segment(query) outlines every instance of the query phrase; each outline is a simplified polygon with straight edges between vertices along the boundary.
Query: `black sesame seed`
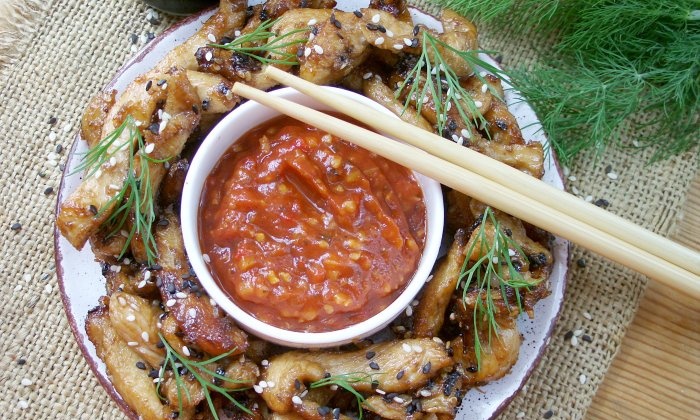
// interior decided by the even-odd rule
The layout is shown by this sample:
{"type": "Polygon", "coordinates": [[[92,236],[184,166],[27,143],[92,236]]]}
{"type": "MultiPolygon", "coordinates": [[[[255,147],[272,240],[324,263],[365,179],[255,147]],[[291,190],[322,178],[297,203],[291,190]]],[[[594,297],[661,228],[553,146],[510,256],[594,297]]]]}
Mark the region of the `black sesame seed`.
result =
{"type": "Polygon", "coordinates": [[[152,85],[152,80],[148,80],[145,86],[145,90],[148,91],[151,89],[152,85]]]}
{"type": "Polygon", "coordinates": [[[324,416],[328,415],[331,411],[331,410],[329,407],[325,406],[322,406],[318,407],[317,411],[319,415],[324,416]]]}
{"type": "Polygon", "coordinates": [[[156,287],[160,288],[162,285],[162,280],[159,278],[157,278],[156,281],[156,287]]]}
{"type": "Polygon", "coordinates": [[[311,33],[315,36],[319,34],[318,33],[319,30],[317,26],[313,26],[311,29],[311,33]]]}
{"type": "Polygon", "coordinates": [[[340,417],[340,408],[337,408],[337,407],[332,410],[332,415],[334,420],[338,420],[340,417]]]}
{"type": "Polygon", "coordinates": [[[144,362],[140,361],[137,361],[135,365],[138,369],[145,370],[146,368],[146,366],[144,362]]]}
{"type": "Polygon", "coordinates": [[[369,367],[374,370],[379,370],[380,368],[378,364],[375,362],[373,361],[369,363],[369,367]]]}
{"type": "Polygon", "coordinates": [[[170,418],[174,419],[179,417],[179,412],[173,412],[170,414],[170,418]]]}
{"type": "Polygon", "coordinates": [[[147,128],[154,134],[159,134],[159,124],[154,122],[147,128]]]}
{"type": "Polygon", "coordinates": [[[164,348],[165,346],[163,342],[162,341],[158,341],[160,342],[156,343],[156,347],[159,348],[164,348]]]}
{"type": "Polygon", "coordinates": [[[206,99],[202,101],[202,110],[206,111],[208,109],[209,105],[209,100],[206,100],[206,99]]]}
{"type": "Polygon", "coordinates": [[[176,289],[174,284],[170,283],[171,284],[168,284],[166,288],[169,294],[174,294],[176,293],[176,289]]]}
{"type": "Polygon", "coordinates": [[[297,379],[295,379],[294,384],[295,389],[298,390],[301,388],[301,382],[297,379]]]}
{"type": "Polygon", "coordinates": [[[152,270],[162,270],[162,266],[159,264],[154,264],[149,268],[152,270]]]}
{"type": "Polygon", "coordinates": [[[413,35],[414,37],[417,36],[420,30],[419,26],[417,25],[415,25],[413,29],[413,35]]]}
{"type": "Polygon", "coordinates": [[[94,215],[96,215],[98,214],[98,210],[95,206],[91,204],[89,207],[89,211],[94,215]]]}
{"type": "Polygon", "coordinates": [[[199,114],[199,109],[197,105],[192,105],[192,110],[195,114],[199,114]]]}
{"type": "Polygon", "coordinates": [[[602,208],[607,208],[610,204],[611,203],[607,200],[603,199],[599,199],[595,201],[594,204],[595,205],[602,208]]]}
{"type": "Polygon", "coordinates": [[[607,165],[605,169],[605,172],[606,174],[612,172],[612,165],[607,165]]]}
{"type": "Polygon", "coordinates": [[[427,374],[430,373],[432,366],[431,362],[429,360],[422,368],[422,372],[423,374],[427,374]]]}
{"type": "Polygon", "coordinates": [[[365,356],[369,361],[371,359],[377,354],[373,351],[368,351],[365,356]]]}
{"type": "Polygon", "coordinates": [[[406,371],[402,370],[398,372],[396,376],[396,379],[399,380],[404,376],[405,372],[406,371]]]}
{"type": "Polygon", "coordinates": [[[169,220],[164,218],[164,219],[159,220],[157,224],[160,226],[164,227],[169,225],[169,220]]]}
{"type": "Polygon", "coordinates": [[[60,154],[63,150],[63,146],[61,144],[57,144],[55,148],[55,152],[60,154]]]}
{"type": "Polygon", "coordinates": [[[133,44],[137,44],[138,40],[138,36],[134,33],[133,32],[130,36],[131,43],[133,44]]]}
{"type": "Polygon", "coordinates": [[[418,47],[419,43],[419,40],[416,38],[412,38],[411,41],[411,47],[414,48],[418,47]]]}
{"type": "Polygon", "coordinates": [[[329,372],[325,372],[327,373],[324,373],[324,378],[330,378],[332,376],[329,372]]]}
{"type": "Polygon", "coordinates": [[[543,418],[546,419],[550,419],[553,415],[554,414],[552,410],[550,409],[543,414],[543,418]]]}
{"type": "Polygon", "coordinates": [[[39,177],[43,178],[46,177],[46,173],[42,171],[43,172],[40,172],[38,173],[39,177]]]}
{"type": "Polygon", "coordinates": [[[20,223],[16,222],[11,225],[10,229],[14,231],[18,231],[22,229],[22,225],[20,223]]]}
{"type": "Polygon", "coordinates": [[[224,45],[232,42],[233,40],[233,38],[226,36],[225,36],[221,38],[219,42],[222,45],[224,45]]]}
{"type": "Polygon", "coordinates": [[[44,195],[48,195],[47,196],[53,193],[53,187],[47,187],[44,191],[44,195]]]}
{"type": "Polygon", "coordinates": [[[22,366],[26,364],[26,360],[23,358],[21,358],[17,360],[17,364],[21,366],[22,366]]]}
{"type": "Polygon", "coordinates": [[[341,29],[342,29],[342,25],[336,18],[334,13],[332,13],[329,20],[336,28],[341,29]]]}
{"type": "Polygon", "coordinates": [[[573,337],[574,334],[572,330],[570,330],[566,332],[564,336],[564,339],[568,341],[569,340],[573,337]]]}
{"type": "Polygon", "coordinates": [[[151,369],[149,372],[148,376],[154,379],[159,377],[159,371],[155,369],[151,369]]]}
{"type": "Polygon", "coordinates": [[[477,366],[470,365],[467,369],[468,372],[472,373],[476,373],[478,370],[477,366]]]}
{"type": "Polygon", "coordinates": [[[380,26],[380,25],[375,24],[371,23],[366,24],[366,26],[367,30],[375,31],[379,30],[380,26]]]}
{"type": "Polygon", "coordinates": [[[155,34],[152,32],[148,32],[146,33],[147,37],[147,40],[150,41],[154,39],[155,38],[155,34]]]}
{"type": "Polygon", "coordinates": [[[582,336],[582,340],[586,342],[591,343],[593,340],[591,336],[587,334],[585,334],[582,336]]]}
{"type": "Polygon", "coordinates": [[[374,390],[378,389],[379,385],[379,384],[378,380],[372,380],[371,384],[371,388],[374,390]]]}
{"type": "Polygon", "coordinates": [[[48,123],[48,124],[53,125],[55,125],[57,121],[57,118],[52,116],[52,117],[49,118],[48,123]]]}
{"type": "Polygon", "coordinates": [[[167,80],[165,79],[161,79],[157,82],[157,86],[163,86],[166,82],[167,84],[167,80]]]}
{"type": "Polygon", "coordinates": [[[358,10],[354,10],[356,11],[353,11],[353,13],[356,17],[360,18],[364,15],[358,10]]]}
{"type": "Polygon", "coordinates": [[[582,268],[586,266],[586,260],[583,258],[579,258],[577,261],[577,265],[582,268]]]}
{"type": "Polygon", "coordinates": [[[64,171],[65,169],[65,163],[59,163],[58,167],[60,171],[64,171]]]}

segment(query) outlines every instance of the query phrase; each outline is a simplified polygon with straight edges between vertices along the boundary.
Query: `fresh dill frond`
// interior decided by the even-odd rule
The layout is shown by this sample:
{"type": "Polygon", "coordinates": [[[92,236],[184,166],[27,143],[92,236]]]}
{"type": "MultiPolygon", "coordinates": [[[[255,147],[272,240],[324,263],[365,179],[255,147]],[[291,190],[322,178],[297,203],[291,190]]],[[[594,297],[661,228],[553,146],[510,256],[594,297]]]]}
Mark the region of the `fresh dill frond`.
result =
{"type": "Polygon", "coordinates": [[[238,380],[234,380],[212,370],[207,366],[231,355],[235,349],[215,357],[202,361],[194,361],[182,356],[176,351],[172,347],[159,332],[159,337],[166,351],[166,355],[164,361],[159,370],[158,384],[156,389],[160,398],[164,399],[160,392],[160,385],[164,381],[166,370],[172,370],[175,379],[178,396],[179,411],[182,412],[182,406],[183,390],[189,402],[191,398],[189,390],[184,384],[183,376],[188,374],[193,376],[200,384],[212,415],[217,420],[219,420],[219,418],[211,396],[211,391],[217,392],[227,399],[242,411],[248,414],[253,414],[250,410],[232,396],[231,393],[245,390],[243,388],[232,390],[221,387],[213,382],[216,380],[233,384],[239,384],[244,382],[238,380]]]}
{"type": "Polygon", "coordinates": [[[460,272],[457,287],[462,289],[462,299],[466,309],[469,292],[476,291],[473,311],[474,335],[475,341],[474,346],[478,369],[481,369],[481,356],[483,345],[478,333],[480,321],[485,320],[488,326],[490,340],[491,334],[498,331],[499,326],[496,320],[497,310],[493,292],[500,293],[506,307],[510,312],[511,308],[506,289],[513,289],[518,311],[522,312],[521,292],[535,285],[535,283],[524,278],[514,262],[515,258],[523,263],[527,263],[527,257],[521,248],[501,226],[492,209],[488,206],[481,217],[473,242],[467,250],[465,259],[460,272]],[[470,264],[470,257],[475,254],[480,257],[470,264]],[[492,233],[486,226],[490,224],[492,228],[492,233]]]}
{"type": "Polygon", "coordinates": [[[478,56],[485,51],[472,50],[464,51],[458,50],[433,36],[427,31],[423,31],[420,54],[413,68],[408,72],[404,81],[396,92],[396,97],[400,96],[409,85],[404,106],[404,112],[413,100],[416,104],[416,109],[420,110],[429,97],[433,99],[437,120],[437,131],[442,136],[448,121],[448,112],[454,107],[472,135],[475,125],[470,121],[475,120],[477,125],[485,127],[487,123],[472,97],[466,89],[461,86],[459,78],[441,54],[440,49],[448,50],[461,58],[474,70],[475,74],[494,96],[499,96],[498,92],[488,83],[481,72],[487,71],[499,77],[506,75],[501,70],[483,60],[478,56]]]}
{"type": "Polygon", "coordinates": [[[97,214],[100,215],[109,209],[115,208],[103,224],[109,232],[107,236],[124,235],[126,239],[119,256],[120,259],[127,253],[134,238],[139,236],[143,244],[148,264],[153,265],[157,256],[157,247],[152,231],[152,226],[156,219],[154,197],[150,174],[150,164],[157,164],[164,163],[168,159],[156,159],[149,157],[145,151],[145,142],[134,118],[129,114],[120,125],[86,153],[81,163],[74,172],[86,170],[86,177],[97,176],[103,165],[108,164],[113,164],[112,160],[116,152],[128,147],[128,168],[124,182],[119,192],[99,209],[97,214]],[[132,216],[133,216],[128,232],[124,230],[132,216]],[[116,143],[119,138],[122,143],[116,143]]]}
{"type": "Polygon", "coordinates": [[[229,50],[252,58],[264,64],[293,65],[299,64],[296,54],[285,51],[288,47],[301,44],[307,42],[307,38],[299,39],[289,38],[296,34],[309,32],[311,28],[305,28],[297,29],[281,34],[276,34],[270,30],[279,19],[267,20],[263,22],[251,32],[244,34],[225,44],[207,44],[210,46],[229,50]],[[279,58],[271,58],[275,56],[279,58]]]}
{"type": "Polygon", "coordinates": [[[371,383],[375,375],[381,375],[382,373],[369,374],[362,372],[354,372],[350,373],[330,376],[313,382],[309,384],[309,388],[313,389],[321,387],[335,385],[351,393],[356,398],[359,413],[358,414],[360,420],[363,418],[363,410],[362,406],[366,398],[351,385],[354,383],[364,382],[371,383]]]}
{"type": "Polygon", "coordinates": [[[619,144],[620,133],[625,130],[636,148],[653,147],[652,162],[691,150],[700,144],[700,3],[696,0],[602,0],[593,2],[586,0],[434,0],[517,38],[524,33],[553,37],[553,43],[532,68],[513,71],[513,83],[535,110],[561,160],[566,164],[581,151],[593,148],[599,156],[610,144],[619,144]]]}

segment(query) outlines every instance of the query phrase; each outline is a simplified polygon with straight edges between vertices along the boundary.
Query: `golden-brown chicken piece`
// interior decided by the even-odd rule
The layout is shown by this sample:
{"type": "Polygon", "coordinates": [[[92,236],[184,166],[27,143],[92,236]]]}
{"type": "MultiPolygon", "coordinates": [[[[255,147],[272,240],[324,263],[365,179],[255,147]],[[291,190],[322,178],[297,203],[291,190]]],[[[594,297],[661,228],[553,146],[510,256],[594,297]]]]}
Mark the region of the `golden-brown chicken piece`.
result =
{"type": "Polygon", "coordinates": [[[232,319],[227,316],[213,304],[191,272],[187,261],[178,216],[166,209],[164,216],[165,223],[159,223],[156,228],[155,237],[160,256],[159,263],[162,268],[157,275],[160,286],[162,300],[168,311],[177,322],[183,334],[183,338],[186,342],[211,355],[219,355],[230,351],[233,355],[245,352],[248,344],[246,335],[237,327],[232,319]]]}
{"type": "Polygon", "coordinates": [[[91,148],[99,142],[102,138],[102,128],[111,108],[115,104],[116,90],[111,90],[107,92],[100,92],[91,99],[81,119],[81,129],[80,134],[81,138],[87,142],[89,148],[91,148]]]}

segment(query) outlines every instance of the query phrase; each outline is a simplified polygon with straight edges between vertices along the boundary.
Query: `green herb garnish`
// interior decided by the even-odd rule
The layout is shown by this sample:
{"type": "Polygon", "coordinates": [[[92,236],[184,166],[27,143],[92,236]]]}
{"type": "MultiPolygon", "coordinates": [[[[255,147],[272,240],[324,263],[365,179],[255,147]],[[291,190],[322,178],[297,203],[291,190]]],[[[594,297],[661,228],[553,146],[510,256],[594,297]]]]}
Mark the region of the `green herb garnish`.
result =
{"type": "Polygon", "coordinates": [[[330,376],[311,383],[309,384],[309,388],[313,389],[321,387],[335,385],[344,389],[354,395],[356,399],[359,411],[358,415],[360,420],[363,418],[363,410],[362,406],[366,398],[352,386],[353,383],[366,382],[371,383],[374,375],[381,375],[381,373],[371,374],[359,372],[350,373],[330,376]]]}
{"type": "Polygon", "coordinates": [[[145,142],[134,118],[129,114],[120,125],[86,153],[80,165],[72,173],[86,171],[86,177],[99,176],[102,166],[111,162],[117,152],[128,147],[128,168],[126,178],[118,194],[110,199],[102,208],[98,209],[97,215],[101,215],[113,206],[118,205],[103,224],[109,228],[108,237],[122,234],[127,238],[118,258],[121,258],[126,254],[134,237],[140,235],[146,254],[148,264],[153,265],[157,256],[157,247],[151,230],[156,217],[155,213],[154,194],[152,188],[149,163],[164,163],[168,159],[156,159],[149,157],[145,151],[145,142]],[[124,227],[133,213],[133,219],[129,231],[122,233],[124,227]],[[126,131],[126,139],[122,138],[126,131]]]}
{"type": "Polygon", "coordinates": [[[404,106],[404,113],[411,101],[416,101],[416,108],[419,112],[425,102],[429,97],[433,98],[437,120],[437,132],[442,135],[448,121],[448,112],[454,107],[472,135],[473,126],[467,113],[477,118],[478,126],[485,127],[487,123],[469,92],[460,85],[459,78],[440,53],[440,47],[456,54],[475,70],[475,74],[494,96],[499,97],[498,93],[491,87],[478,69],[484,70],[500,77],[504,75],[501,70],[483,60],[478,55],[484,51],[471,50],[467,51],[460,51],[433,36],[427,31],[423,31],[421,52],[415,65],[408,73],[396,94],[398,98],[410,83],[404,106]]]}
{"type": "Polygon", "coordinates": [[[310,31],[310,28],[296,29],[280,35],[275,33],[270,30],[274,24],[278,22],[279,18],[274,20],[267,20],[263,22],[251,32],[240,36],[228,43],[224,44],[207,44],[210,46],[229,50],[252,58],[264,64],[293,65],[299,64],[296,54],[285,51],[287,47],[300,44],[307,42],[307,38],[288,40],[288,38],[296,34],[310,31]],[[270,55],[278,56],[280,58],[269,58],[270,55]]]}
{"type": "Polygon", "coordinates": [[[581,151],[592,149],[599,155],[610,145],[618,142],[622,131],[631,129],[634,148],[654,147],[652,162],[687,151],[700,144],[700,28],[700,2],[696,0],[572,0],[568,1],[510,0],[438,0],[445,6],[519,36],[524,32],[537,32],[556,39],[552,49],[542,54],[543,59],[529,70],[522,69],[511,71],[513,83],[536,111],[548,136],[560,159],[566,163],[581,151]]]}
{"type": "Polygon", "coordinates": [[[217,420],[219,419],[211,397],[211,391],[215,391],[222,395],[241,410],[249,414],[253,414],[250,410],[234,398],[231,393],[244,390],[244,388],[232,390],[227,389],[215,384],[213,381],[217,379],[221,381],[236,384],[245,383],[242,381],[234,380],[216,372],[211,370],[207,366],[231,355],[235,349],[207,360],[196,362],[182,356],[176,352],[159,332],[159,337],[164,346],[166,353],[164,361],[159,371],[157,391],[160,398],[164,399],[160,393],[160,386],[164,379],[166,370],[171,369],[176,382],[178,397],[179,411],[182,411],[183,389],[188,401],[191,401],[191,396],[188,389],[184,384],[182,376],[190,373],[200,384],[212,415],[217,420]],[[204,375],[210,376],[212,378],[205,377],[204,375]]]}
{"type": "Polygon", "coordinates": [[[473,312],[474,334],[475,340],[474,344],[478,370],[481,366],[481,358],[482,344],[478,334],[480,321],[486,320],[489,331],[489,340],[493,332],[497,332],[499,327],[496,318],[497,309],[493,293],[500,291],[501,297],[506,306],[510,310],[506,289],[513,289],[517,304],[518,310],[522,312],[521,291],[534,285],[533,281],[527,281],[514,263],[514,258],[528,260],[521,248],[501,226],[492,209],[488,206],[482,215],[473,241],[466,253],[466,257],[461,270],[457,287],[462,287],[463,303],[466,308],[467,302],[467,296],[471,291],[476,290],[476,296],[473,312]],[[470,257],[476,252],[480,257],[470,265],[470,257]],[[491,224],[493,228],[493,234],[491,238],[486,224],[491,224]]]}

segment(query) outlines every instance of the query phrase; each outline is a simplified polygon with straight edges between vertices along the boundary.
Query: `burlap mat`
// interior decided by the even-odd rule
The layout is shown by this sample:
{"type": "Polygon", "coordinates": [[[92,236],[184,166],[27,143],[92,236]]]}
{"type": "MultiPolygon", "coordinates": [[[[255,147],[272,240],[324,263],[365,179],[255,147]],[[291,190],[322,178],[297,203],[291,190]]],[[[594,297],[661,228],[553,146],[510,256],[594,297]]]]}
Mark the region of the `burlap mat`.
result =
{"type": "MultiPolygon", "coordinates": [[[[53,219],[56,189],[61,177],[60,162],[64,162],[87,99],[105,84],[131,54],[132,36],[161,31],[175,20],[167,17],[157,26],[146,21],[146,7],[137,0],[112,1],[54,0],[39,2],[19,1],[29,6],[36,32],[24,27],[21,37],[10,43],[15,55],[11,63],[0,71],[0,125],[2,132],[0,152],[0,264],[2,305],[0,309],[0,385],[4,389],[0,398],[1,418],[123,418],[123,414],[102,390],[85,363],[72,336],[59,297],[53,257],[53,219]],[[10,229],[14,223],[22,224],[19,230],[10,229]],[[57,118],[54,125],[48,124],[51,117],[57,118]]],[[[546,356],[526,386],[501,418],[547,418],[551,409],[554,418],[581,419],[607,369],[632,318],[646,283],[645,279],[575,246],[566,303],[546,356]],[[573,346],[567,331],[582,330],[593,339],[573,346]]],[[[612,150],[597,162],[590,156],[581,156],[571,168],[569,189],[582,195],[609,201],[610,210],[666,236],[671,232],[689,183],[696,171],[697,155],[687,154],[657,165],[645,166],[649,154],[612,150]],[[616,181],[605,175],[611,170],[620,175],[616,181]]],[[[481,39],[485,47],[502,51],[505,65],[528,63],[537,53],[527,35],[511,41],[506,34],[488,34],[481,39]]]]}

